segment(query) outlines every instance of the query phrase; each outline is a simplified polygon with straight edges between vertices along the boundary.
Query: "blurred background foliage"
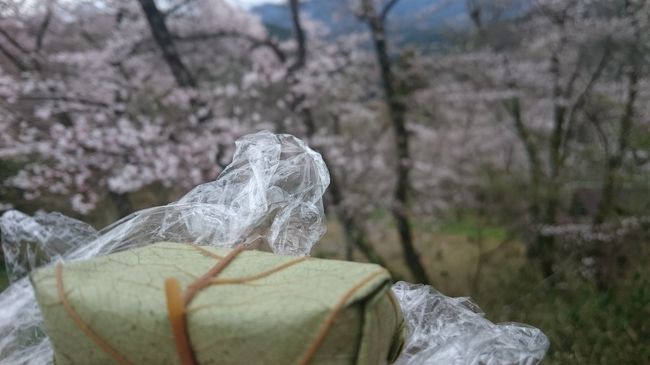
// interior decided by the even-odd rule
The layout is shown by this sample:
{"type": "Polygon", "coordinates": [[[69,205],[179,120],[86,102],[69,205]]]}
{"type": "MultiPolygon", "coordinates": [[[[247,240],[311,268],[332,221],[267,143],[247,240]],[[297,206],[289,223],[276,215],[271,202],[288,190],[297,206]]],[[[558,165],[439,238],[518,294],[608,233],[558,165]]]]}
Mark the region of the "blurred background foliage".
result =
{"type": "MultiPolygon", "coordinates": [[[[197,184],[214,179],[231,158],[236,137],[263,129],[300,136],[323,155],[333,176],[326,200],[329,230],[314,254],[321,257],[377,262],[389,268],[396,279],[429,283],[447,295],[472,297],[493,321],[520,321],[542,328],[552,342],[545,364],[649,364],[650,354],[650,279],[648,238],[650,225],[650,2],[643,0],[292,0],[278,2],[205,0],[4,0],[0,2],[0,211],[59,211],[100,228],[136,210],[173,201],[197,184]]],[[[9,283],[0,274],[0,289],[9,283]]]]}

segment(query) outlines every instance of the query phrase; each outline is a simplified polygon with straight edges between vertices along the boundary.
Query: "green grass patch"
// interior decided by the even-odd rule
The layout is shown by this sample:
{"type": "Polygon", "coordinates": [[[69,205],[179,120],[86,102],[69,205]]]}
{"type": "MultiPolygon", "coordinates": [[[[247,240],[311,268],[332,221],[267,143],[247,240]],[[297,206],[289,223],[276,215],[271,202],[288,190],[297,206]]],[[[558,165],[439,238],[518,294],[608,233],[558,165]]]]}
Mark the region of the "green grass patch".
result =
{"type": "Polygon", "coordinates": [[[492,226],[484,226],[470,219],[455,222],[451,221],[441,223],[437,228],[437,232],[441,234],[465,236],[474,239],[481,237],[488,240],[492,240],[501,241],[505,239],[507,234],[506,230],[500,227],[492,226]]]}
{"type": "Polygon", "coordinates": [[[424,233],[431,233],[440,235],[455,236],[462,237],[474,240],[480,237],[484,240],[503,241],[507,236],[507,232],[505,228],[493,225],[483,223],[472,215],[468,214],[458,220],[426,221],[428,220],[415,221],[412,223],[415,230],[424,233]]]}

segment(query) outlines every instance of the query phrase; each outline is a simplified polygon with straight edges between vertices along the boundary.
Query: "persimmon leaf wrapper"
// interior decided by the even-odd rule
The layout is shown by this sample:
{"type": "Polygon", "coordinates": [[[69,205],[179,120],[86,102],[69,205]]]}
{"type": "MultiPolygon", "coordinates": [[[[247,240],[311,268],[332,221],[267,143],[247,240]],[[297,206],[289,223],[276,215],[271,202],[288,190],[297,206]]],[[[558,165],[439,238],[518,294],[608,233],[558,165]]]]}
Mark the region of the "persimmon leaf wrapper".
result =
{"type": "MultiPolygon", "coordinates": [[[[390,290],[390,277],[386,270],[377,265],[311,258],[299,259],[257,251],[243,251],[206,287],[198,292],[186,310],[188,335],[198,364],[300,364],[308,355],[328,318],[343,298],[344,302],[315,352],[310,364],[380,364],[392,359],[401,341],[402,319],[401,310],[390,290]]],[[[215,265],[228,251],[223,249],[209,249],[216,256],[211,256],[191,245],[172,243],[158,243],[152,245],[62,266],[62,281],[69,304],[89,328],[132,364],[179,364],[165,299],[164,283],[166,278],[175,277],[184,289],[215,265]]],[[[47,333],[53,345],[57,364],[109,364],[115,359],[79,328],[63,304],[57,289],[56,267],[48,267],[36,271],[31,277],[43,316],[47,333]]]]}

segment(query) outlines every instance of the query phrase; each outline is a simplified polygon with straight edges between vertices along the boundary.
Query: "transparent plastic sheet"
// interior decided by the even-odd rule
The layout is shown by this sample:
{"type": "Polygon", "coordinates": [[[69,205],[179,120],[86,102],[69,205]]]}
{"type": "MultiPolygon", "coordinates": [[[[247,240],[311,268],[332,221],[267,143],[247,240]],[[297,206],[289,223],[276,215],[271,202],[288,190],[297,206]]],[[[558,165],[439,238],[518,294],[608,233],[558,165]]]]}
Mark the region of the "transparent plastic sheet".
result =
{"type": "Polygon", "coordinates": [[[407,329],[406,343],[396,365],[431,365],[435,364],[456,365],[534,365],[541,361],[550,345],[548,339],[539,329],[526,325],[514,323],[495,324],[484,318],[480,308],[467,298],[452,298],[441,294],[429,286],[398,282],[391,287],[404,313],[407,329]]]}
{"type": "MultiPolygon", "coordinates": [[[[57,213],[39,214],[31,217],[16,211],[7,212],[0,219],[6,264],[12,285],[0,295],[0,365],[29,364],[52,364],[52,346],[44,333],[41,315],[32,288],[26,275],[34,268],[61,260],[81,260],[162,241],[197,243],[222,247],[232,247],[264,238],[276,254],[299,256],[307,255],[326,230],[322,196],[329,183],[329,173],[320,155],[292,136],[261,132],[243,137],[237,141],[233,161],[215,181],[198,186],[175,203],[139,211],[98,232],[86,224],[57,213]]],[[[454,364],[533,364],[542,357],[548,345],[546,338],[539,330],[521,325],[495,325],[468,309],[456,299],[446,297],[425,286],[397,283],[393,287],[407,321],[409,332],[405,348],[397,363],[402,365],[443,363],[454,364]]]]}
{"type": "Polygon", "coordinates": [[[18,211],[7,211],[0,220],[0,229],[2,233],[3,252],[5,259],[5,264],[10,282],[13,282],[27,275],[33,269],[43,265],[58,257],[63,257],[70,253],[76,248],[97,238],[98,234],[96,230],[86,223],[70,218],[59,213],[45,213],[39,212],[32,217],[18,211]]]}
{"type": "Polygon", "coordinates": [[[236,143],[236,151],[232,162],[215,181],[197,186],[177,202],[136,212],[98,232],[86,224],[57,213],[36,214],[33,218],[16,211],[7,212],[0,219],[0,225],[7,269],[12,285],[0,295],[0,364],[49,364],[52,360],[52,350],[43,330],[42,320],[31,285],[25,276],[34,268],[61,260],[81,260],[162,241],[197,243],[222,247],[231,247],[264,238],[276,254],[306,256],[325,231],[325,221],[322,202],[322,196],[329,183],[329,173],[320,155],[293,136],[260,132],[242,137],[236,143]]]}

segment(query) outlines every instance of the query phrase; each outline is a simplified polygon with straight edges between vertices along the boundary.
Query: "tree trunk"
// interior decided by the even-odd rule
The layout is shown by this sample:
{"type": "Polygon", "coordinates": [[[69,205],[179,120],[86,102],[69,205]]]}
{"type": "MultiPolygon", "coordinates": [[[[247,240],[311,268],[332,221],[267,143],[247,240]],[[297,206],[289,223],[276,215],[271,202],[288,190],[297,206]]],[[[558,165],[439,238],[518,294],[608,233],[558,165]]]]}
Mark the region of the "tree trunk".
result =
{"type": "MultiPolygon", "coordinates": [[[[543,226],[556,224],[557,218],[557,211],[560,201],[560,191],[559,178],[563,163],[562,153],[563,139],[565,130],[566,106],[559,101],[564,97],[560,83],[560,67],[559,50],[553,53],[550,61],[551,67],[550,71],[553,76],[553,130],[549,140],[549,174],[544,193],[541,197],[543,204],[540,204],[543,208],[540,219],[538,223],[543,226]]],[[[546,235],[538,230],[535,240],[528,253],[530,257],[539,259],[541,271],[545,278],[554,275],[554,255],[555,237],[550,235],[546,235]]]]}
{"type": "Polygon", "coordinates": [[[171,71],[179,87],[196,87],[196,83],[189,71],[182,61],[178,52],[174,44],[170,33],[165,22],[164,14],[160,12],[156,5],[155,0],[138,0],[141,6],[149,24],[151,32],[156,42],[162,51],[164,59],[171,71]]]}
{"type": "MultiPolygon", "coordinates": [[[[331,203],[335,208],[337,216],[344,229],[346,240],[363,253],[369,261],[380,265],[388,269],[388,267],[386,262],[366,239],[366,236],[364,231],[351,214],[343,209],[343,196],[336,176],[330,169],[330,181],[329,190],[332,201],[331,203]]],[[[326,155],[322,154],[323,158],[327,165],[326,155]]]]}
{"type": "MultiPolygon", "coordinates": [[[[344,230],[346,242],[348,246],[353,246],[359,249],[369,261],[380,265],[392,272],[388,267],[386,262],[366,239],[366,235],[363,229],[349,212],[343,209],[343,194],[339,184],[337,176],[333,169],[329,169],[330,175],[330,182],[329,189],[332,206],[334,206],[337,216],[344,230]]],[[[316,131],[316,127],[310,108],[305,108],[301,112],[305,126],[308,140],[312,139],[316,131]]],[[[318,146],[311,146],[319,151],[326,165],[331,166],[328,162],[328,158],[325,150],[316,148],[318,146]]]]}
{"type": "Polygon", "coordinates": [[[288,71],[291,74],[305,66],[306,58],[306,39],[304,30],[302,26],[300,17],[299,8],[299,0],[289,0],[289,7],[291,12],[294,36],[298,47],[297,52],[297,57],[296,61],[292,64],[288,71]]]}
{"type": "MultiPolygon", "coordinates": [[[[386,262],[376,251],[366,239],[365,233],[362,227],[358,224],[357,220],[342,208],[343,200],[343,194],[336,173],[330,168],[330,181],[329,190],[332,204],[335,208],[337,216],[344,230],[347,247],[356,247],[372,262],[383,266],[388,269],[386,262]]],[[[294,34],[298,47],[297,59],[288,70],[289,74],[289,82],[295,82],[292,78],[296,72],[305,66],[307,54],[307,43],[300,17],[299,4],[299,0],[289,0],[289,7],[291,11],[294,30],[294,34]]],[[[310,108],[301,108],[300,104],[304,99],[305,95],[294,95],[296,101],[290,104],[293,111],[300,114],[304,123],[308,140],[311,140],[315,134],[317,129],[312,112],[310,108]]],[[[327,155],[325,149],[318,149],[317,146],[311,146],[319,151],[326,165],[329,165],[327,155]]],[[[346,256],[351,256],[349,248],[346,256]]]]}
{"type": "MultiPolygon", "coordinates": [[[[593,220],[593,226],[602,225],[613,213],[616,193],[619,188],[620,174],[624,159],[629,147],[629,141],[634,119],[636,113],[635,105],[638,94],[639,75],[641,62],[639,51],[641,35],[637,19],[633,16],[635,11],[631,2],[626,0],[625,5],[626,16],[632,21],[634,44],[630,46],[627,59],[629,63],[626,73],[626,77],[628,81],[624,111],[619,121],[619,128],[616,146],[612,155],[608,156],[605,167],[601,197],[598,208],[593,220]]],[[[612,243],[596,245],[594,255],[597,261],[596,282],[600,291],[607,291],[610,287],[616,262],[621,256],[620,249],[612,243]]]]}
{"type": "MultiPolygon", "coordinates": [[[[603,187],[601,191],[601,200],[596,214],[593,221],[594,225],[599,225],[603,223],[611,213],[613,209],[615,195],[617,188],[619,170],[621,169],[625,155],[628,151],[629,139],[633,121],[635,114],[635,104],[637,97],[637,92],[639,77],[639,55],[634,45],[630,51],[629,58],[630,62],[627,74],[628,84],[626,94],[626,101],[623,115],[621,116],[616,150],[613,155],[608,158],[605,169],[603,187]]],[[[634,37],[637,45],[640,39],[640,33],[638,29],[637,24],[633,22],[635,26],[634,37]]],[[[627,2],[626,10],[631,18],[631,5],[627,2]]]]}
{"type": "Polygon", "coordinates": [[[0,45],[0,53],[12,63],[18,71],[23,72],[29,70],[29,67],[17,56],[16,56],[1,44],[0,45]]]}
{"type": "Polygon", "coordinates": [[[538,222],[541,214],[539,205],[540,199],[540,189],[542,181],[542,167],[538,151],[530,134],[523,121],[521,113],[521,106],[519,98],[513,98],[505,105],[513,120],[515,130],[525,149],[529,167],[529,176],[530,192],[528,208],[530,217],[533,222],[538,222]]]}
{"type": "Polygon", "coordinates": [[[108,193],[111,200],[112,200],[115,206],[118,215],[118,219],[127,216],[133,212],[133,208],[129,198],[128,193],[117,193],[112,191],[108,193]]]}
{"type": "Polygon", "coordinates": [[[410,160],[408,135],[405,124],[405,106],[396,93],[391,68],[391,63],[387,48],[383,18],[378,16],[368,18],[368,24],[371,30],[375,52],[379,66],[384,95],[388,108],[388,112],[394,135],[397,160],[396,169],[397,181],[394,193],[394,205],[391,211],[396,223],[405,260],[416,281],[423,283],[430,283],[419,255],[414,246],[411,228],[407,213],[408,203],[408,186],[410,167],[410,160]]]}
{"type": "MultiPolygon", "coordinates": [[[[530,133],[523,121],[521,111],[521,105],[518,98],[514,98],[505,105],[513,120],[514,126],[518,137],[524,146],[529,168],[529,196],[528,209],[531,222],[536,225],[542,222],[543,213],[541,207],[542,199],[541,192],[543,175],[541,162],[539,156],[538,149],[531,137],[530,133]]],[[[549,254],[554,244],[552,237],[542,235],[540,231],[534,232],[534,238],[528,247],[527,256],[531,259],[536,260],[540,260],[542,273],[545,277],[551,275],[553,270],[553,264],[549,254]]]]}

